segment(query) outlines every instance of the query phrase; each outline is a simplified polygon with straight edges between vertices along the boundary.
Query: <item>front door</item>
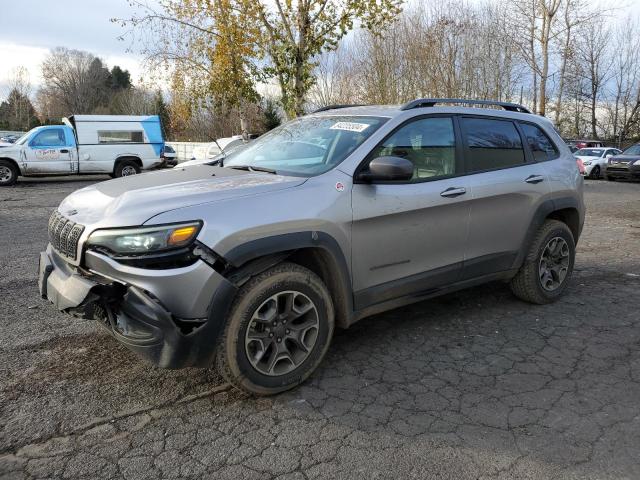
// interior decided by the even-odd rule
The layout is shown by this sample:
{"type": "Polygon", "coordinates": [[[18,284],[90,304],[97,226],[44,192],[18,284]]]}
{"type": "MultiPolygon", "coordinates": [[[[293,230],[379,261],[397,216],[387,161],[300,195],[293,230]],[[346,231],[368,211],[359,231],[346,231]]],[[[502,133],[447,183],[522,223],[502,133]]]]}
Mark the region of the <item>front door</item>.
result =
{"type": "Polygon", "coordinates": [[[365,163],[376,157],[390,155],[407,158],[414,163],[414,174],[410,181],[373,184],[353,184],[352,266],[356,309],[362,308],[406,295],[418,295],[428,293],[437,287],[455,282],[460,277],[469,220],[468,185],[465,176],[460,176],[462,165],[453,118],[448,116],[428,116],[411,120],[397,129],[371,153],[365,163]]]}
{"type": "Polygon", "coordinates": [[[30,140],[24,151],[26,170],[27,174],[48,174],[55,175],[75,173],[75,165],[74,148],[68,144],[65,138],[65,132],[63,128],[46,128],[36,133],[34,137],[30,140]]]}

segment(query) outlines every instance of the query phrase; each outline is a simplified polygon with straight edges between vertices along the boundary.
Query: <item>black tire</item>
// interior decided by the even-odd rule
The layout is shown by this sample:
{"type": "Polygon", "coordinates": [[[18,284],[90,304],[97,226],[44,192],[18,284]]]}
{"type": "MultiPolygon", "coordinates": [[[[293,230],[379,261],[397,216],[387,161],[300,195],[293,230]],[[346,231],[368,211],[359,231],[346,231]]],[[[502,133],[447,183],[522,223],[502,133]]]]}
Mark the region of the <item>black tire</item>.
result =
{"type": "MultiPolygon", "coordinates": [[[[224,331],[216,346],[216,361],[218,369],[225,379],[238,388],[253,395],[272,395],[295,387],[307,379],[322,361],[328,349],[334,330],[334,309],[328,290],[320,278],[309,270],[293,263],[282,263],[271,268],[253,278],[240,288],[232,305],[224,331]],[[296,347],[288,344],[289,338],[279,339],[276,345],[274,335],[279,336],[284,325],[276,323],[281,320],[279,296],[274,302],[272,297],[292,293],[312,302],[312,323],[317,322],[313,343],[298,364],[277,361],[276,366],[283,366],[292,370],[276,373],[274,368],[270,374],[259,370],[260,366],[254,363],[260,362],[269,352],[273,355],[286,345],[287,351],[296,347]],[[263,320],[254,321],[255,317],[268,303],[273,301],[277,311],[267,321],[263,320]],[[264,342],[259,342],[263,347],[261,355],[255,354],[251,360],[248,353],[254,345],[251,335],[264,335],[264,342]],[[255,333],[257,328],[264,328],[264,331],[255,333]]],[[[300,320],[294,319],[289,323],[289,327],[300,320]]],[[[300,321],[307,322],[301,314],[300,321]]],[[[307,335],[308,330],[300,334],[307,335]]],[[[295,304],[297,297],[292,297],[295,304]]]]}
{"type": "Polygon", "coordinates": [[[530,247],[523,264],[514,278],[510,282],[511,291],[519,298],[525,301],[536,304],[548,304],[558,299],[564,292],[570,279],[573,270],[575,259],[575,242],[571,231],[565,223],[555,220],[547,220],[538,231],[530,247]],[[551,241],[558,238],[565,242],[568,252],[566,273],[555,289],[549,290],[543,286],[543,281],[541,277],[541,259],[551,241]]]}
{"type": "Polygon", "coordinates": [[[600,177],[600,169],[599,165],[596,165],[592,170],[589,176],[589,178],[594,179],[599,179],[600,177]]]}
{"type": "Polygon", "coordinates": [[[135,174],[140,174],[141,170],[140,166],[136,161],[132,160],[123,160],[118,162],[114,171],[114,174],[117,178],[125,176],[129,176],[135,174]]]}
{"type": "Polygon", "coordinates": [[[7,186],[14,185],[17,181],[19,174],[19,170],[13,162],[6,160],[0,159],[0,186],[7,186]]]}

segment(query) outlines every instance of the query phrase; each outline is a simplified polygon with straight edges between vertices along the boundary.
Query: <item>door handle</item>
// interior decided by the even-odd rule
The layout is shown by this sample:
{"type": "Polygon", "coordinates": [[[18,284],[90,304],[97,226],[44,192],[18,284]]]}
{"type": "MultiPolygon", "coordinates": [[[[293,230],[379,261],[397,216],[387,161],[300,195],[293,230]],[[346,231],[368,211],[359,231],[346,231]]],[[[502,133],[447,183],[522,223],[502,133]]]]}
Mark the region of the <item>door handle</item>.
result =
{"type": "Polygon", "coordinates": [[[69,150],[67,149],[62,149],[61,148],[60,153],[69,153],[69,150]]]}
{"type": "Polygon", "coordinates": [[[462,187],[449,187],[439,194],[443,197],[455,197],[466,194],[466,189],[462,187]]]}
{"type": "Polygon", "coordinates": [[[529,175],[525,180],[526,183],[535,184],[539,183],[543,181],[544,181],[544,177],[541,175],[529,175]]]}

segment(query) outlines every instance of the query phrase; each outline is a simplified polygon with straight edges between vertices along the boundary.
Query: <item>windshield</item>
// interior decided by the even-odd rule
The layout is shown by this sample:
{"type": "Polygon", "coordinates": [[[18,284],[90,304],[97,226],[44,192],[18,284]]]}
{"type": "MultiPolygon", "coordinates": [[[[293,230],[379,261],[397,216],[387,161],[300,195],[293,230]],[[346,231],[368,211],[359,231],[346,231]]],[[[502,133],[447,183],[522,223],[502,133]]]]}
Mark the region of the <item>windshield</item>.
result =
{"type": "Polygon", "coordinates": [[[279,127],[251,142],[243,148],[229,153],[224,160],[224,167],[250,167],[276,170],[279,174],[299,176],[312,176],[326,172],[340,163],[388,119],[376,117],[328,116],[295,119],[279,127]]]}
{"type": "Polygon", "coordinates": [[[599,149],[581,149],[574,153],[574,155],[581,156],[595,157],[599,157],[603,154],[603,150],[599,149]]]}
{"type": "Polygon", "coordinates": [[[27,143],[26,142],[32,133],[39,129],[41,127],[35,127],[20,137],[15,143],[17,145],[21,145],[25,143],[27,143]]]}
{"type": "Polygon", "coordinates": [[[624,155],[640,155],[640,144],[638,144],[630,147],[623,152],[624,155]]]}

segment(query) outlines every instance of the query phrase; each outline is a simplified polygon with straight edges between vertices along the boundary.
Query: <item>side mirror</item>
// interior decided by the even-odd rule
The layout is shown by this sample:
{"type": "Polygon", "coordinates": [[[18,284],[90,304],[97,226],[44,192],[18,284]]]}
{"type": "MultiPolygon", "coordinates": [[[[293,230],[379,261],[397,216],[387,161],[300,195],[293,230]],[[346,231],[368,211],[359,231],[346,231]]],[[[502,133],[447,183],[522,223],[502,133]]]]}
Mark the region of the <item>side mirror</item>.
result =
{"type": "Polygon", "coordinates": [[[362,172],[358,175],[358,180],[369,182],[382,181],[405,181],[412,178],[414,171],[414,166],[412,162],[404,158],[395,156],[383,156],[373,159],[369,164],[368,171],[362,172]]]}
{"type": "Polygon", "coordinates": [[[612,157],[614,155],[610,154],[608,154],[604,157],[608,159],[612,157]]]}

